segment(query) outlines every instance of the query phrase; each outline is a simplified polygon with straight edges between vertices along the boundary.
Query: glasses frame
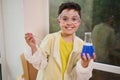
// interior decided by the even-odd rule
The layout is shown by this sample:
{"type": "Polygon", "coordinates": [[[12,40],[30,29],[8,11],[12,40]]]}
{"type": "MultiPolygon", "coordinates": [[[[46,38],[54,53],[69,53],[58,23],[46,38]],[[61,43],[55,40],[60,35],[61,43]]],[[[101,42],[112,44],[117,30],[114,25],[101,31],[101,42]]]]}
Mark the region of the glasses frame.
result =
{"type": "Polygon", "coordinates": [[[78,20],[76,19],[78,21],[72,21],[72,19],[68,19],[68,21],[63,21],[65,20],[61,19],[62,14],[60,14],[57,19],[60,20],[62,20],[62,22],[67,23],[70,21],[75,24],[81,21],[81,19],[79,15],[77,15],[78,20]]]}

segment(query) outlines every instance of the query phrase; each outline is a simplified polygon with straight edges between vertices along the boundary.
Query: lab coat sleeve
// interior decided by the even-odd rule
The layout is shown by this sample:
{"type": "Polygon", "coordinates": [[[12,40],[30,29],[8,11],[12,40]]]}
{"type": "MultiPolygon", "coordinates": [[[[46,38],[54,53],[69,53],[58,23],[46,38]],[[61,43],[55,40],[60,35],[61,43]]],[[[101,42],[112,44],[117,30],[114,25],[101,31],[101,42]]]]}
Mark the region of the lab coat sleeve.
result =
{"type": "Polygon", "coordinates": [[[81,58],[77,63],[76,68],[77,76],[77,80],[89,80],[92,76],[93,64],[94,64],[93,60],[90,61],[88,67],[87,68],[83,68],[81,64],[81,58]]]}
{"type": "MultiPolygon", "coordinates": [[[[33,65],[33,67],[35,67],[38,70],[42,68],[45,68],[46,65],[47,65],[47,58],[45,57],[40,50],[38,51],[38,49],[37,49],[37,51],[32,55],[32,52],[30,48],[26,48],[25,52],[24,52],[24,55],[26,60],[33,65]]],[[[38,48],[38,47],[37,47],[38,48]]]]}
{"type": "Polygon", "coordinates": [[[42,69],[46,67],[48,59],[48,55],[50,55],[51,43],[51,42],[53,38],[54,37],[50,37],[53,36],[48,34],[42,41],[39,47],[37,46],[36,45],[37,49],[37,50],[32,56],[32,52],[30,47],[28,45],[26,48],[25,54],[24,54],[27,61],[28,59],[28,62],[32,64],[35,68],[39,70],[40,69],[42,69]]]}
{"type": "Polygon", "coordinates": [[[36,45],[37,49],[37,50],[32,56],[32,52],[30,47],[28,46],[27,45],[26,49],[24,53],[26,60],[29,60],[27,61],[33,65],[33,67],[34,67],[39,70],[40,69],[45,68],[47,64],[47,59],[48,55],[50,55],[51,42],[52,38],[51,36],[53,35],[47,35],[42,41],[39,47],[37,46],[36,45]]]}

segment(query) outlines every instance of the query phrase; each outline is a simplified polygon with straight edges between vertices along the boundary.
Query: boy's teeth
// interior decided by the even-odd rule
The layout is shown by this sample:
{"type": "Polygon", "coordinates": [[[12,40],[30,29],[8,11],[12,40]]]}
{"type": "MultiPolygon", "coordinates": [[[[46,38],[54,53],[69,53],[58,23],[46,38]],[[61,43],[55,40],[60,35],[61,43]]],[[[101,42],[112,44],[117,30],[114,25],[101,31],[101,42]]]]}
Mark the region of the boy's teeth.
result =
{"type": "Polygon", "coordinates": [[[69,29],[73,29],[71,28],[66,28],[69,29]]]}

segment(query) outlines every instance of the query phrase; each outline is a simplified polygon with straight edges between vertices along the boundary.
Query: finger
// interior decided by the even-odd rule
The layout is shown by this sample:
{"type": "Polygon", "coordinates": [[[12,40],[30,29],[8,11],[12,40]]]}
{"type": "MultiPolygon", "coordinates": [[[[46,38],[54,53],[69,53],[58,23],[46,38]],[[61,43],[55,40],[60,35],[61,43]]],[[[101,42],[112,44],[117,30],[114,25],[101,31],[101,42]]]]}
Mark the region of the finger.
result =
{"type": "Polygon", "coordinates": [[[91,59],[90,55],[87,53],[87,58],[89,62],[91,59]]]}
{"type": "Polygon", "coordinates": [[[25,38],[26,42],[32,42],[34,39],[32,36],[26,35],[25,38]]]}
{"type": "Polygon", "coordinates": [[[33,34],[31,33],[26,33],[25,36],[33,36],[33,34]]]}
{"type": "Polygon", "coordinates": [[[25,33],[25,35],[30,35],[32,33],[25,33]]]}
{"type": "Polygon", "coordinates": [[[83,60],[86,61],[87,61],[87,58],[84,52],[83,56],[83,60]]]}
{"type": "Polygon", "coordinates": [[[32,38],[30,38],[30,42],[34,42],[34,39],[32,38]]]}
{"type": "Polygon", "coordinates": [[[31,38],[30,37],[26,37],[28,38],[25,38],[27,43],[30,43],[31,42],[31,38]]]}
{"type": "Polygon", "coordinates": [[[96,54],[94,52],[93,54],[93,58],[95,61],[96,58],[96,54]]]}
{"type": "Polygon", "coordinates": [[[25,35],[25,39],[29,40],[31,38],[35,39],[34,38],[32,33],[26,33],[25,35]]]}
{"type": "Polygon", "coordinates": [[[26,40],[29,36],[30,38],[30,33],[26,33],[25,36],[26,40]]]}
{"type": "Polygon", "coordinates": [[[25,36],[25,38],[28,37],[28,33],[26,33],[25,36]]]}
{"type": "Polygon", "coordinates": [[[33,36],[33,34],[31,33],[28,35],[33,36]]]}

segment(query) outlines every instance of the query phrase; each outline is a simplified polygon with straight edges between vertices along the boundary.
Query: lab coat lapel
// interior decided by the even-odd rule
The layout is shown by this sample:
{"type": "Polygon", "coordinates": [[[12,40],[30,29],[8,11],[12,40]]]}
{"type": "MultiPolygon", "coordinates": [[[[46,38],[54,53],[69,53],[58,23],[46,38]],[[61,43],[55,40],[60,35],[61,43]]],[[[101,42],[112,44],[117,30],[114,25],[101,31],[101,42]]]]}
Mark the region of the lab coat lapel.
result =
{"type": "Polygon", "coordinates": [[[61,69],[62,69],[61,64],[62,66],[60,56],[59,47],[60,35],[61,32],[57,32],[59,33],[56,33],[55,37],[54,50],[53,55],[60,68],[61,69]]]}

